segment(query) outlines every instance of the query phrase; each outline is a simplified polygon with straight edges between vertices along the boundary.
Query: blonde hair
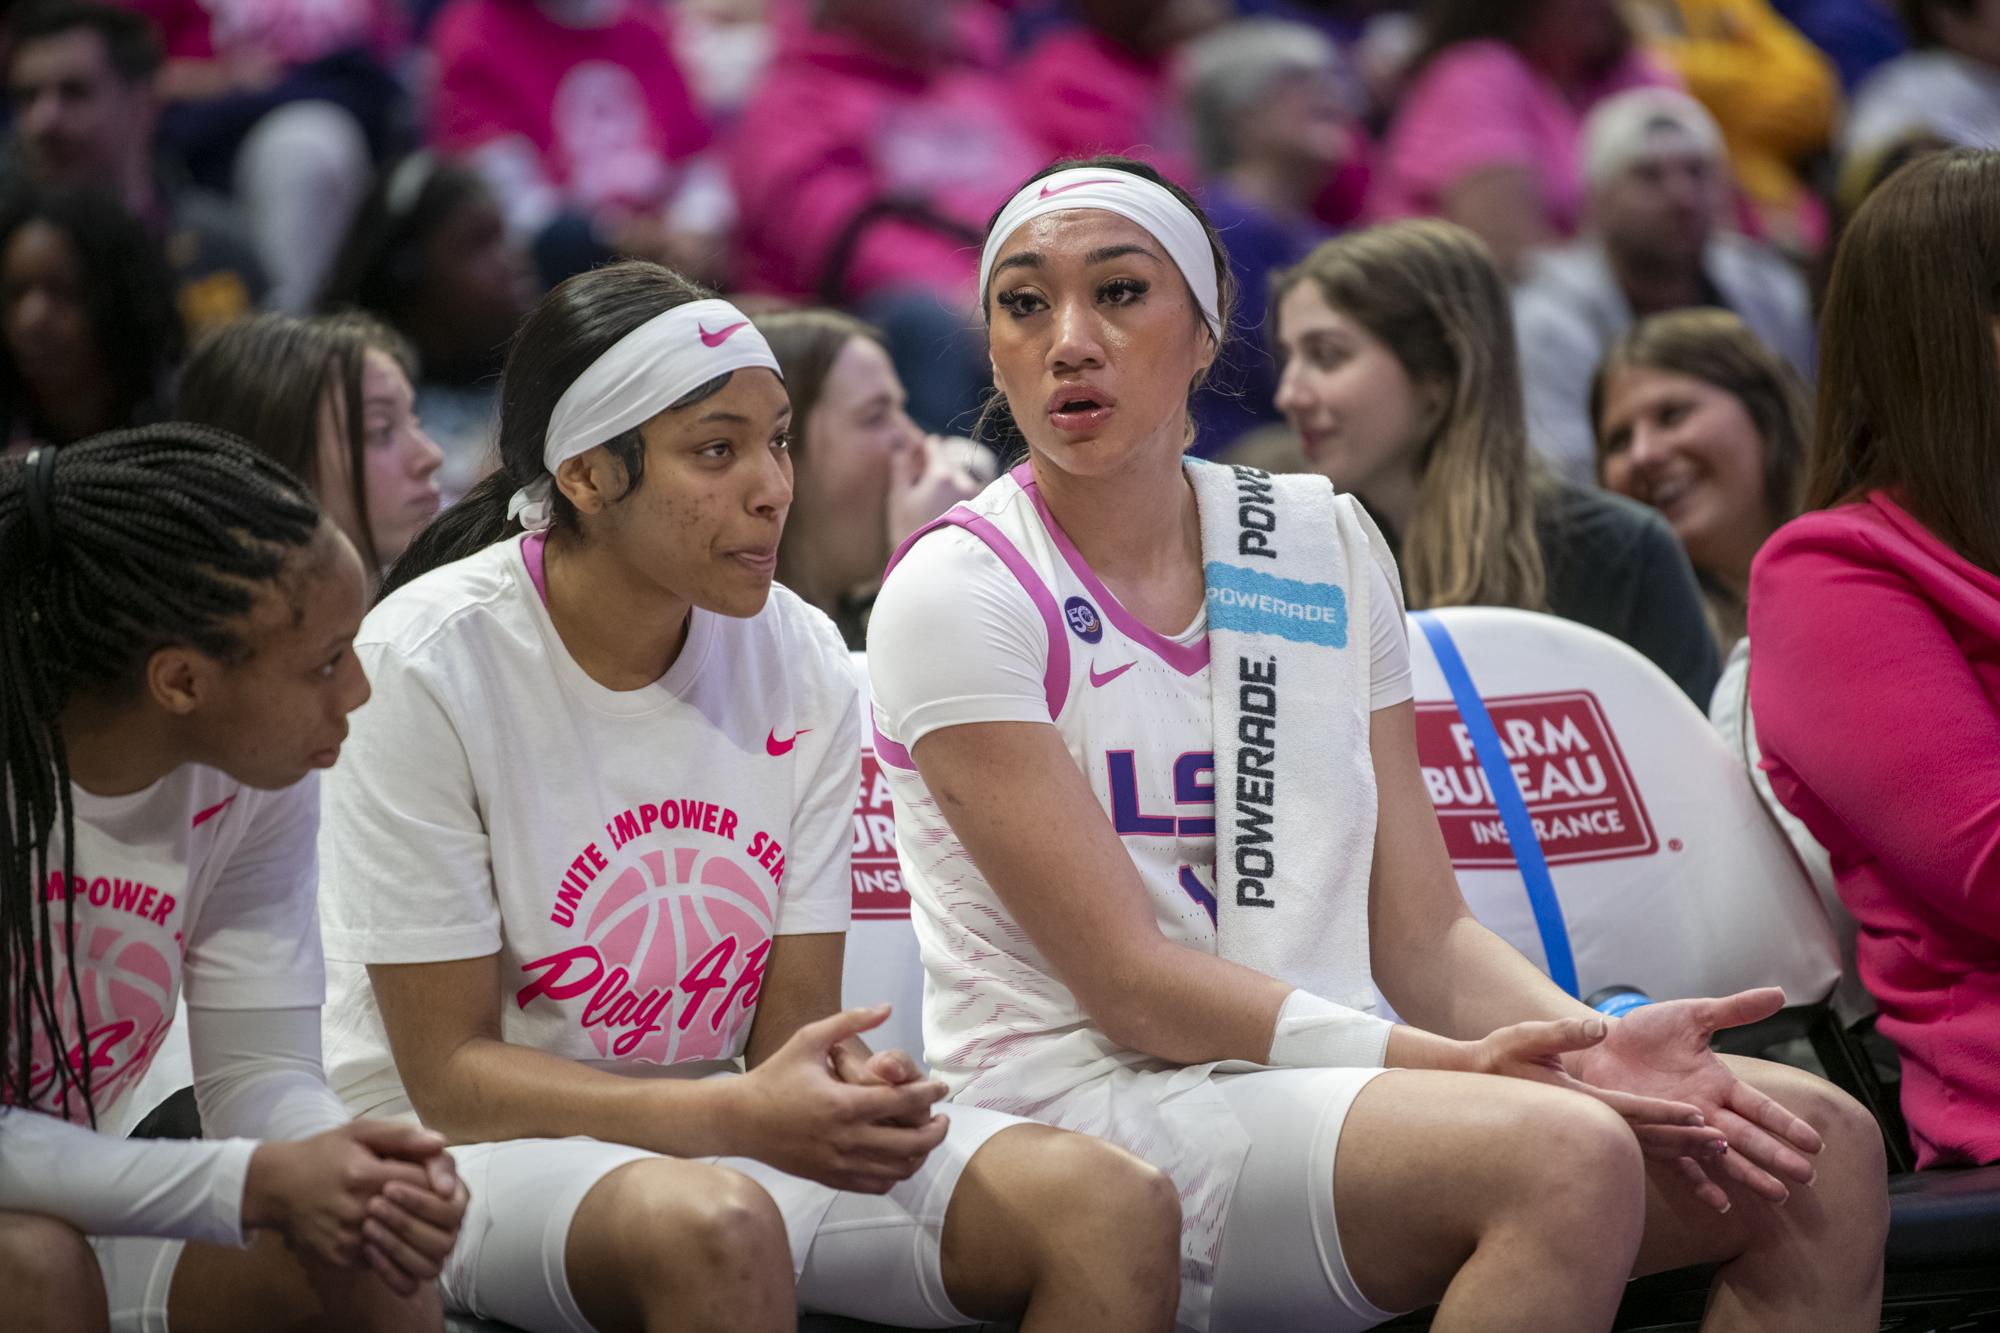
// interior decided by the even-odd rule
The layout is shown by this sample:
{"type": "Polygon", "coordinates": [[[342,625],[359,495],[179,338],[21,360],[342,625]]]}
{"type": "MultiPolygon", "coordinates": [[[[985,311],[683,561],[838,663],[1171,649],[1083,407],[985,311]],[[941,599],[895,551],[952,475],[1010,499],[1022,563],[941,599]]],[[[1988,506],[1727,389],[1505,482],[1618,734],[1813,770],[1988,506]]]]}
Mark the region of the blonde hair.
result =
{"type": "Polygon", "coordinates": [[[1273,280],[1271,309],[1302,281],[1313,280],[1328,304],[1360,323],[1390,350],[1414,383],[1440,386],[1448,393],[1444,412],[1417,455],[1417,500],[1401,545],[1401,566],[1408,601],[1413,608],[1482,604],[1546,611],[1546,576],[1534,522],[1533,475],[1509,297],[1483,241],[1463,227],[1432,218],[1401,222],[1331,239],[1273,280]]]}

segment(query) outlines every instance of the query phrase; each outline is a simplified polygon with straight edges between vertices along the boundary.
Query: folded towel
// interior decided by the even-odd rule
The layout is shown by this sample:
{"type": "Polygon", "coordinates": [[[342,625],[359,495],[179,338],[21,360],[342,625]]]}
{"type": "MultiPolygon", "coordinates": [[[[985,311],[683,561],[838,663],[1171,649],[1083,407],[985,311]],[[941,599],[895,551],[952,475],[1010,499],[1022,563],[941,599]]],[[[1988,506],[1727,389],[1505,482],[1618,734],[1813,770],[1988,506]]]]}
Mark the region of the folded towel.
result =
{"type": "Polygon", "coordinates": [[[1307,1064],[1379,1064],[1388,1026],[1379,1021],[1341,1022],[1334,1010],[1372,1012],[1376,998],[1369,963],[1368,892],[1376,818],[1376,791],[1370,748],[1370,561],[1395,569],[1377,528],[1351,496],[1336,495],[1324,477],[1191,462],[1187,469],[1199,508],[1210,643],[1217,823],[1216,884],[1218,953],[1332,1002],[1309,1014],[1288,1003],[1286,1022],[1316,1029],[1309,1058],[1281,1059],[1288,1029],[1281,1023],[1272,1062],[1307,1064]]]}

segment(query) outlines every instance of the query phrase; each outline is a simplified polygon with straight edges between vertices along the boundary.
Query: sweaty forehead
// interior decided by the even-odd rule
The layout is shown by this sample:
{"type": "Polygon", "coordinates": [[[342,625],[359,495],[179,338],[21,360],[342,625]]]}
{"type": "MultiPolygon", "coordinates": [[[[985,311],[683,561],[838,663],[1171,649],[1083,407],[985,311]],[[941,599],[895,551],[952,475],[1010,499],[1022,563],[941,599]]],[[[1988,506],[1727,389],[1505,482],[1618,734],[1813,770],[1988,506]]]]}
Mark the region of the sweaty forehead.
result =
{"type": "Polygon", "coordinates": [[[1126,217],[1102,209],[1082,208],[1056,211],[1028,219],[1009,236],[995,257],[995,267],[1014,255],[1032,252],[1052,263],[1082,262],[1091,252],[1115,246],[1137,245],[1169,264],[1164,247],[1148,230],[1126,217]]]}

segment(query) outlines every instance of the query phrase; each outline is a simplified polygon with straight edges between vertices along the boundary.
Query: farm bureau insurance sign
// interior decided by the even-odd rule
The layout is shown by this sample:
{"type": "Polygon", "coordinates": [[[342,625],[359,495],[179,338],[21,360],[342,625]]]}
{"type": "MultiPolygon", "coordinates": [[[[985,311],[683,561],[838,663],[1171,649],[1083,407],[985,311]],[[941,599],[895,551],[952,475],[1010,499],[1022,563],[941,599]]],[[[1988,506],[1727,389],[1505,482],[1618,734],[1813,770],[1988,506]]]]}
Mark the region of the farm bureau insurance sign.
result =
{"type": "MultiPolygon", "coordinates": [[[[1633,778],[1595,696],[1586,690],[1549,694],[1487,698],[1485,702],[1549,864],[1556,865],[1647,855],[1658,850],[1658,842],[1633,778]]],[[[1516,864],[1485,773],[1454,703],[1418,703],[1416,725],[1420,763],[1455,869],[1511,868],[1516,864]]]]}
{"type": "Polygon", "coordinates": [[[852,914],[855,919],[908,919],[911,907],[898,860],[891,789],[871,748],[863,750],[861,782],[853,820],[852,867],[852,914]]]}

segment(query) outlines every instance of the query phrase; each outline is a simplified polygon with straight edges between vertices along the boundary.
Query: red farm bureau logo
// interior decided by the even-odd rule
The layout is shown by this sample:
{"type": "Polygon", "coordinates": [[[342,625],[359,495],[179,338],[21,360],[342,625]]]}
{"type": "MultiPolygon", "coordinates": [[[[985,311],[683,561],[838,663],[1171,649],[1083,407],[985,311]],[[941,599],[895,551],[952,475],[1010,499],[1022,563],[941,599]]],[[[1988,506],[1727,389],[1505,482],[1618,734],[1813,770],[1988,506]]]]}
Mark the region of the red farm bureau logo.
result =
{"type": "MultiPolygon", "coordinates": [[[[1556,865],[1652,854],[1659,847],[1634,781],[1594,694],[1579,692],[1488,698],[1485,702],[1549,863],[1556,865]]],[[[1461,869],[1510,868],[1516,865],[1490,787],[1456,707],[1450,702],[1418,703],[1416,723],[1420,762],[1454,867],[1461,869]]]]}
{"type": "Polygon", "coordinates": [[[852,870],[852,916],[856,919],[908,919],[911,907],[898,860],[893,805],[890,786],[871,748],[863,751],[861,783],[853,819],[852,870]]]}

